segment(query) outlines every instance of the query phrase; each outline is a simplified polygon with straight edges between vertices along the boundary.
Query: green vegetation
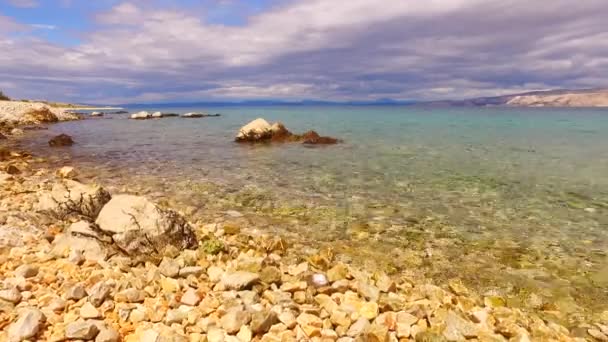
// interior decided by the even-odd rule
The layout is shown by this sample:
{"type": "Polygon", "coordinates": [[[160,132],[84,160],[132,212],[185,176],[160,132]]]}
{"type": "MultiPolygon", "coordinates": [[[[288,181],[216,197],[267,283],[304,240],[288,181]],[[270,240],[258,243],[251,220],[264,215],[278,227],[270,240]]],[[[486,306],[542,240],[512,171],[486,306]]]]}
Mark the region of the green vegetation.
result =
{"type": "Polygon", "coordinates": [[[6,101],[10,101],[10,98],[7,96],[1,91],[0,92],[0,100],[6,101]]]}

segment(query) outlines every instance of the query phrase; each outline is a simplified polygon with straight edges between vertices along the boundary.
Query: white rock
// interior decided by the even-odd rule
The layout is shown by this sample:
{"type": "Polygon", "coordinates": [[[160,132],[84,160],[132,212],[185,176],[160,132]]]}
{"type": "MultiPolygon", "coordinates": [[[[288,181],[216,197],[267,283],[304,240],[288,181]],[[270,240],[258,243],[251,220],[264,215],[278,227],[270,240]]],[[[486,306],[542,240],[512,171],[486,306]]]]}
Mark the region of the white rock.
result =
{"type": "Polygon", "coordinates": [[[100,313],[91,303],[87,302],[80,308],[80,316],[85,319],[94,319],[102,317],[100,313]]]}
{"type": "Polygon", "coordinates": [[[36,309],[25,309],[19,316],[16,322],[13,323],[9,328],[8,333],[10,341],[21,341],[25,340],[30,339],[38,334],[43,323],[46,319],[44,315],[40,310],[36,309]]]}
{"type": "Polygon", "coordinates": [[[251,139],[256,140],[260,138],[266,134],[271,131],[272,126],[268,122],[262,118],[258,118],[244,126],[240,129],[236,137],[237,140],[251,139]]]}
{"type": "Polygon", "coordinates": [[[199,245],[193,230],[183,217],[171,210],[162,209],[150,201],[143,197],[128,195],[118,195],[111,199],[103,208],[97,218],[96,223],[102,231],[112,235],[114,243],[124,251],[131,254],[162,254],[165,248],[170,245],[181,249],[195,248],[199,245]]]}
{"type": "Polygon", "coordinates": [[[95,342],[116,342],[120,341],[120,337],[119,333],[115,330],[111,328],[107,327],[101,328],[99,334],[95,337],[95,342]]]}
{"type": "Polygon", "coordinates": [[[183,304],[191,306],[196,306],[201,300],[201,298],[195,290],[191,288],[190,287],[182,297],[180,302],[183,304]]]}
{"type": "Polygon", "coordinates": [[[0,293],[0,300],[2,300],[16,304],[20,302],[22,298],[22,296],[20,292],[17,288],[10,288],[12,289],[5,290],[1,290],[0,293]]]}
{"type": "Polygon", "coordinates": [[[162,118],[163,116],[162,112],[157,112],[159,111],[155,112],[150,116],[153,118],[162,118]]]}
{"type": "Polygon", "coordinates": [[[71,215],[81,215],[92,218],[95,218],[102,208],[111,198],[110,194],[101,187],[94,185],[90,186],[71,180],[66,179],[59,183],[55,184],[50,192],[46,191],[41,193],[39,197],[39,201],[35,208],[38,211],[52,213],[61,218],[67,217],[71,215]]]}
{"type": "Polygon", "coordinates": [[[77,321],[71,323],[67,325],[65,332],[65,336],[69,339],[91,340],[95,338],[99,332],[99,329],[96,324],[90,321],[77,321]]]}
{"type": "Polygon", "coordinates": [[[152,117],[150,113],[146,111],[140,111],[140,112],[132,114],[130,117],[132,119],[140,120],[144,119],[148,119],[152,117]]]}
{"type": "Polygon", "coordinates": [[[255,273],[248,272],[242,271],[238,271],[233,273],[228,274],[224,274],[221,281],[225,288],[232,290],[241,290],[245,289],[251,285],[259,280],[259,275],[255,273]]]}

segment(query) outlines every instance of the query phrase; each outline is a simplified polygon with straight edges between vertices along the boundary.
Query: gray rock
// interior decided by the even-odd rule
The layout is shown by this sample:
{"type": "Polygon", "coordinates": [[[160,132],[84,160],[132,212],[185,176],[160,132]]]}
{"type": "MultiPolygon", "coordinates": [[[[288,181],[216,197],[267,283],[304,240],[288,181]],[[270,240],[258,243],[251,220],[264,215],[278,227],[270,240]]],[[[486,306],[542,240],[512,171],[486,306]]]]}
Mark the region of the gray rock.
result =
{"type": "Polygon", "coordinates": [[[228,274],[224,274],[221,281],[225,288],[233,290],[243,290],[249,287],[261,279],[258,274],[249,272],[242,271],[238,271],[233,273],[228,274]]]}
{"type": "Polygon", "coordinates": [[[127,195],[117,195],[104,206],[97,218],[96,222],[100,229],[106,233],[111,235],[115,244],[122,250],[131,255],[140,255],[163,254],[166,247],[172,246],[178,249],[196,248],[199,244],[192,228],[185,219],[174,211],[163,209],[143,197],[127,195]]]}
{"type": "Polygon", "coordinates": [[[20,266],[15,270],[15,275],[27,278],[35,277],[38,273],[39,269],[38,266],[28,265],[29,264],[25,264],[20,266]]]}
{"type": "Polygon", "coordinates": [[[95,338],[99,334],[99,329],[95,323],[90,321],[77,321],[71,323],[67,325],[65,333],[66,338],[70,339],[91,340],[95,338]]]}
{"type": "Polygon", "coordinates": [[[36,309],[29,308],[21,312],[18,319],[9,327],[8,334],[10,341],[21,341],[33,338],[38,334],[42,325],[46,319],[44,315],[40,310],[36,309]]]}
{"type": "Polygon", "coordinates": [[[110,293],[111,289],[108,285],[106,285],[104,281],[100,281],[93,286],[88,292],[89,296],[89,301],[96,307],[101,306],[110,293]]]}
{"type": "Polygon", "coordinates": [[[163,258],[160,264],[159,265],[159,270],[161,274],[167,277],[174,278],[178,276],[179,275],[180,267],[178,263],[178,262],[173,259],[164,257],[166,258],[163,258]]]}
{"type": "Polygon", "coordinates": [[[85,287],[81,284],[77,284],[77,285],[71,287],[66,293],[65,299],[68,300],[72,300],[77,301],[83,298],[87,295],[85,287]]]}
{"type": "Polygon", "coordinates": [[[179,276],[185,278],[186,278],[191,275],[198,277],[203,274],[205,271],[204,267],[198,266],[189,266],[183,268],[179,270],[179,276]]]}

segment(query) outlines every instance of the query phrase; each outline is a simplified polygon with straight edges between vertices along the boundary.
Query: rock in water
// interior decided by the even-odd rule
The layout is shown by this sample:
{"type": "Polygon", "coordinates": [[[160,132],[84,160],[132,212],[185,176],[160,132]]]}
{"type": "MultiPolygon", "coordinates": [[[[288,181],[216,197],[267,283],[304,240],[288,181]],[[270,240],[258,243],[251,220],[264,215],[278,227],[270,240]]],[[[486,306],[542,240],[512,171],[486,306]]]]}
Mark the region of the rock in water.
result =
{"type": "Polygon", "coordinates": [[[167,246],[174,246],[179,249],[196,248],[197,240],[194,231],[184,218],[172,210],[162,209],[150,201],[143,197],[128,195],[117,195],[105,205],[97,218],[96,223],[102,231],[112,235],[115,244],[125,252],[132,255],[153,254],[161,255],[167,246]]]}
{"type": "Polygon", "coordinates": [[[59,134],[61,135],[56,136],[49,140],[48,144],[52,147],[72,146],[74,143],[73,139],[68,135],[64,134],[59,134]]]}
{"type": "Polygon", "coordinates": [[[41,326],[46,319],[44,315],[40,310],[36,309],[25,309],[19,316],[16,322],[11,325],[8,331],[10,341],[21,341],[25,340],[30,339],[36,336],[40,330],[41,326]]]}
{"type": "Polygon", "coordinates": [[[40,194],[39,201],[36,207],[37,211],[52,213],[61,218],[65,218],[73,216],[83,216],[91,219],[95,219],[102,208],[111,198],[109,193],[99,186],[94,185],[92,186],[82,184],[72,180],[65,180],[61,183],[55,184],[50,192],[44,192],[40,194]]]}
{"type": "Polygon", "coordinates": [[[236,140],[238,142],[252,142],[270,139],[272,136],[272,127],[265,119],[259,118],[244,126],[240,129],[237,135],[236,140]]]}
{"type": "Polygon", "coordinates": [[[102,112],[94,111],[96,112],[93,112],[89,115],[92,117],[101,117],[105,114],[102,112]]]}
{"type": "Polygon", "coordinates": [[[145,111],[140,111],[142,112],[135,113],[130,116],[131,119],[139,120],[143,120],[151,118],[152,116],[149,112],[145,111]]]}
{"type": "Polygon", "coordinates": [[[200,118],[208,116],[208,115],[201,113],[196,113],[192,112],[190,113],[186,113],[181,116],[183,118],[200,118]]]}
{"type": "Polygon", "coordinates": [[[161,112],[155,112],[150,116],[153,118],[161,118],[163,117],[163,113],[161,112]]]}

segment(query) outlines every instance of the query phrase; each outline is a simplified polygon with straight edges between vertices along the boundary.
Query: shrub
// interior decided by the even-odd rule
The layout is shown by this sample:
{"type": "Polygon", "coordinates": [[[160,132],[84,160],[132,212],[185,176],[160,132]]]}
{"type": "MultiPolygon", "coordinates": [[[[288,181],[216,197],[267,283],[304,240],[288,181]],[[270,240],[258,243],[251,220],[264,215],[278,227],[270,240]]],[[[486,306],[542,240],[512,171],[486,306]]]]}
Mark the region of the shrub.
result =
{"type": "Polygon", "coordinates": [[[5,95],[1,90],[0,93],[0,100],[9,101],[10,99],[9,97],[5,95]]]}

